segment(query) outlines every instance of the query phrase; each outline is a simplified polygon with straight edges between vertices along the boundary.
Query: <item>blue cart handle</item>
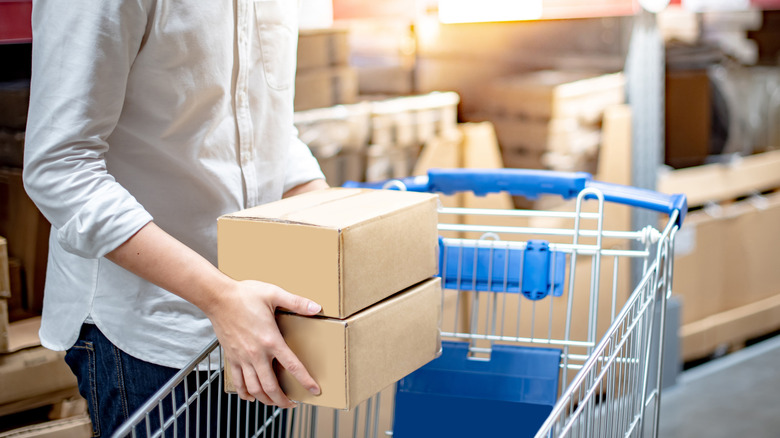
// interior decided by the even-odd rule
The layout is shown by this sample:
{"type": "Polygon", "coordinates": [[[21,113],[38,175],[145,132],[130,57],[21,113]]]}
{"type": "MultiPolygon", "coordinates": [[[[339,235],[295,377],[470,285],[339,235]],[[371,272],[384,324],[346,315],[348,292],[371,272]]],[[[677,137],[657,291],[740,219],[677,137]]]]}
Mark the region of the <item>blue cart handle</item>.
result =
{"type": "Polygon", "coordinates": [[[668,195],[649,190],[594,181],[588,172],[564,172],[528,169],[430,169],[427,176],[411,177],[374,183],[359,183],[348,181],[343,187],[385,188],[426,192],[439,192],[450,195],[459,192],[472,192],[478,195],[502,192],[534,199],[543,194],[561,195],[565,200],[575,197],[585,188],[593,188],[602,192],[606,201],[652,210],[670,215],[675,211],[680,212],[676,223],[681,226],[687,211],[687,197],[683,194],[668,195]]]}

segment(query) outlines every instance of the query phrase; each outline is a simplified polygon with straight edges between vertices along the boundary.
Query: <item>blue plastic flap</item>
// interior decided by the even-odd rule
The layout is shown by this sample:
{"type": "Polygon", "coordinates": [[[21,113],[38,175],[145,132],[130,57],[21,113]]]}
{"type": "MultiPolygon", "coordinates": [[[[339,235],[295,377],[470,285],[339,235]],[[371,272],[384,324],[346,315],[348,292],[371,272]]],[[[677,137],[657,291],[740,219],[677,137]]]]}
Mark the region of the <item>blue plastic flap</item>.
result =
{"type": "Polygon", "coordinates": [[[566,254],[559,251],[550,251],[548,242],[542,241],[529,241],[525,250],[505,248],[479,247],[461,243],[454,245],[447,245],[441,237],[439,243],[439,275],[442,279],[442,287],[446,289],[476,291],[506,292],[515,293],[522,292],[525,297],[532,300],[539,300],[551,293],[554,297],[563,295],[566,266],[566,254]]]}
{"type": "Polygon", "coordinates": [[[489,361],[468,358],[469,343],[463,342],[443,341],[441,356],[403,379],[398,383],[397,392],[406,392],[457,396],[471,398],[553,405],[557,397],[559,369],[561,353],[560,349],[529,347],[510,345],[493,345],[489,361]]]}

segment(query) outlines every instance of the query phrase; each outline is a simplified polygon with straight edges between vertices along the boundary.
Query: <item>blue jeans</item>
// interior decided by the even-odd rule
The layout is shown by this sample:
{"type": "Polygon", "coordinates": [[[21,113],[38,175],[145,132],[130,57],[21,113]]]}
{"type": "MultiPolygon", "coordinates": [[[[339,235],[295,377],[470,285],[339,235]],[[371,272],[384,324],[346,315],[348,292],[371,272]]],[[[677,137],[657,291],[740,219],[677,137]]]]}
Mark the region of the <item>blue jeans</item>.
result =
{"type": "MultiPolygon", "coordinates": [[[[79,392],[87,401],[95,437],[110,437],[119,426],[176,374],[179,370],[142,361],[125,353],[112,344],[94,324],[84,324],[76,344],[68,350],[65,359],[78,380],[79,392]]],[[[241,412],[248,411],[246,402],[239,402],[236,395],[229,396],[215,388],[210,393],[210,404],[204,400],[198,404],[200,411],[199,416],[193,411],[189,416],[189,425],[185,425],[185,416],[178,419],[176,435],[183,436],[186,429],[193,437],[197,428],[201,437],[241,436],[247,428],[254,428],[255,418],[246,419],[236,418],[241,412]],[[233,425],[228,425],[229,420],[234,421],[233,425]]],[[[184,385],[188,385],[188,395],[194,393],[196,375],[192,374],[174,391],[177,407],[183,406],[184,396],[184,385]]],[[[149,427],[152,434],[160,429],[159,414],[155,411],[149,418],[149,427]]],[[[274,436],[283,436],[286,414],[277,417],[274,436]]],[[[163,402],[163,417],[167,418],[171,412],[172,400],[169,395],[163,402]]],[[[136,437],[146,437],[146,426],[143,422],[136,430],[136,437]]],[[[258,412],[271,412],[258,403],[258,412]]],[[[173,429],[168,427],[165,436],[173,436],[173,429]]],[[[200,382],[207,380],[204,372],[201,376],[200,382]]],[[[256,407],[252,405],[251,411],[255,412],[256,407]]]]}

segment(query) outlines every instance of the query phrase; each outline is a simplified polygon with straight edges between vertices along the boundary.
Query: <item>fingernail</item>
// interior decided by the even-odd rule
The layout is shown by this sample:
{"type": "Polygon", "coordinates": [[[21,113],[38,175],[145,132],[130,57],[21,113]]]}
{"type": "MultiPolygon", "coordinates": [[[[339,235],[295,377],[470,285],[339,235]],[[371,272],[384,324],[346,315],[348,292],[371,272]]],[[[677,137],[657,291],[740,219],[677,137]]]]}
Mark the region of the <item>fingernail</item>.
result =
{"type": "Polygon", "coordinates": [[[310,301],[308,305],[308,311],[311,313],[315,314],[320,312],[321,308],[322,307],[318,304],[310,301]]]}
{"type": "Polygon", "coordinates": [[[320,388],[312,386],[314,387],[308,387],[309,392],[314,395],[317,396],[321,394],[320,388]]]}

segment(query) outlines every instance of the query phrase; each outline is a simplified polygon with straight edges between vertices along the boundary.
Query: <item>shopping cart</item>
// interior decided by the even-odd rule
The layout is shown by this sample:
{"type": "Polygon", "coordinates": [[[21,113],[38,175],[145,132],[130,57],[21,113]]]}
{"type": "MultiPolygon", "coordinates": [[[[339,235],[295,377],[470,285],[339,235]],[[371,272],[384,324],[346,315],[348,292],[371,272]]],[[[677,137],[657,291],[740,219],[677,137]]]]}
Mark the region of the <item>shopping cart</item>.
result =
{"type": "Polygon", "coordinates": [[[500,191],[532,199],[553,194],[568,201],[546,211],[449,207],[440,208],[439,269],[443,287],[442,356],[348,412],[304,405],[286,411],[224,394],[220,348],[216,339],[185,367],[130,418],[114,436],[376,437],[381,436],[564,436],[585,437],[658,436],[666,301],[671,293],[674,237],[687,211],[685,195],[665,195],[650,191],[593,181],[589,174],[510,169],[488,170],[463,169],[431,170],[428,175],[372,184],[345,184],[349,186],[436,192],[446,196],[469,191],[481,196],[500,191]],[[611,213],[624,217],[626,208],[644,208],[669,215],[661,231],[649,225],[640,230],[609,229],[611,213]],[[631,266],[641,267],[641,276],[632,281],[631,266]]]}

